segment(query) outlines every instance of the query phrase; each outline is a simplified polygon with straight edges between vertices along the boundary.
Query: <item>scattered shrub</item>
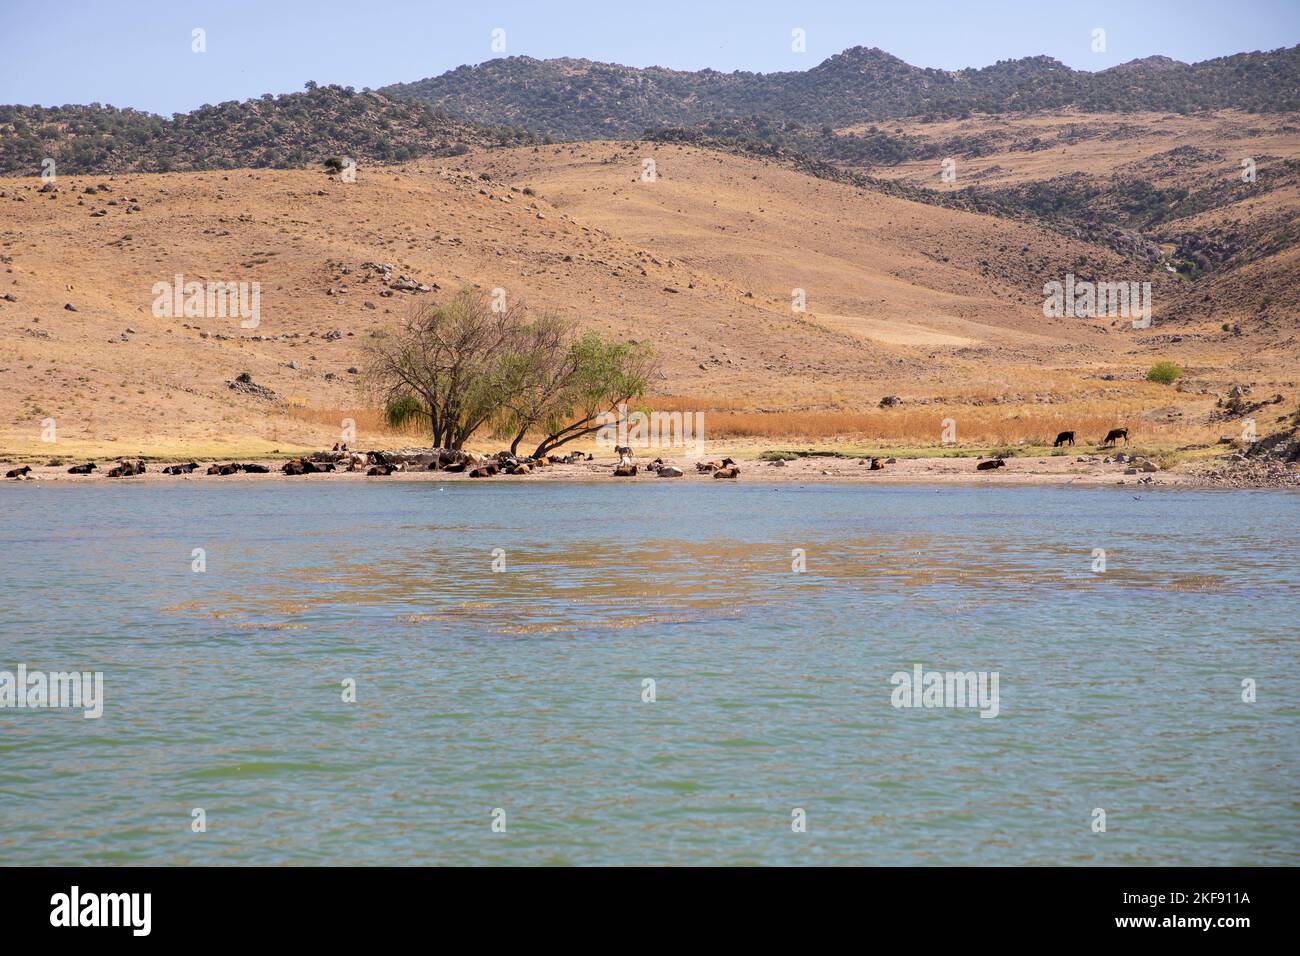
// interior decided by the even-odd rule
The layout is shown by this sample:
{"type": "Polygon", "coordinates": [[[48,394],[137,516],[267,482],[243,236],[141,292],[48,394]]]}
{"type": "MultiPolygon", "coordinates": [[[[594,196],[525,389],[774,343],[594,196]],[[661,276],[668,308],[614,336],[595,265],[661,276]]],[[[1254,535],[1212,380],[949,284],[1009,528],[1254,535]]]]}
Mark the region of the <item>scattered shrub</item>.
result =
{"type": "Polygon", "coordinates": [[[1145,378],[1149,381],[1170,384],[1180,377],[1183,371],[1177,363],[1170,361],[1163,361],[1155,364],[1148,372],[1145,378]]]}

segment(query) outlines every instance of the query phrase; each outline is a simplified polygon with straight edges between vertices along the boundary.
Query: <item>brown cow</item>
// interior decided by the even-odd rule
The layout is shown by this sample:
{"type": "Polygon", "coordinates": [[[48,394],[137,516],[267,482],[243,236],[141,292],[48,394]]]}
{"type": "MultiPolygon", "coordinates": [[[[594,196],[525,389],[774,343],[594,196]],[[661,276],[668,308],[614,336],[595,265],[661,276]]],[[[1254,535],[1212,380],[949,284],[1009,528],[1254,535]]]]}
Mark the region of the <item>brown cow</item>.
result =
{"type": "Polygon", "coordinates": [[[727,457],[720,461],[696,462],[697,472],[705,473],[736,465],[731,458],[727,457]]]}
{"type": "MultiPolygon", "coordinates": [[[[300,457],[286,461],[280,470],[286,475],[295,476],[316,473],[325,469],[306,458],[300,457]]],[[[222,471],[222,475],[228,472],[222,471]]]]}
{"type": "Polygon", "coordinates": [[[733,466],[716,469],[713,473],[713,479],[734,479],[738,477],[740,470],[737,466],[733,466]]]}

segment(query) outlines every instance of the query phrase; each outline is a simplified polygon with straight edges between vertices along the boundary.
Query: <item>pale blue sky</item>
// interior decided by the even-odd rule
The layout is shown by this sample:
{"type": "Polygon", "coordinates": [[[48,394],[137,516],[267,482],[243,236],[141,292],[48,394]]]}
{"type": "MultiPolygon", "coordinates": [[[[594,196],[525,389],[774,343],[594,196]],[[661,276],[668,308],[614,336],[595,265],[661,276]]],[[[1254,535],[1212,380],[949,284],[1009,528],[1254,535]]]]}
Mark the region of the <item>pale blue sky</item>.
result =
{"type": "Polygon", "coordinates": [[[888,0],[709,2],[705,0],[606,0],[570,3],[417,0],[66,0],[52,4],[0,0],[0,103],[55,105],[96,102],[171,114],[209,103],[300,90],[306,80],[362,87],[414,80],[492,58],[491,31],[505,29],[508,55],[575,56],[636,66],[763,71],[805,69],[854,44],[880,47],[915,65],[955,69],[1040,53],[1056,57],[1076,69],[1098,69],[1157,53],[1190,62],[1243,51],[1275,49],[1300,43],[1300,0],[888,0]],[[803,56],[790,51],[790,33],[797,26],[806,30],[808,49],[803,56]],[[207,53],[191,52],[191,30],[206,29],[207,53]],[[1091,52],[1091,30],[1106,29],[1107,52],[1091,52]]]}

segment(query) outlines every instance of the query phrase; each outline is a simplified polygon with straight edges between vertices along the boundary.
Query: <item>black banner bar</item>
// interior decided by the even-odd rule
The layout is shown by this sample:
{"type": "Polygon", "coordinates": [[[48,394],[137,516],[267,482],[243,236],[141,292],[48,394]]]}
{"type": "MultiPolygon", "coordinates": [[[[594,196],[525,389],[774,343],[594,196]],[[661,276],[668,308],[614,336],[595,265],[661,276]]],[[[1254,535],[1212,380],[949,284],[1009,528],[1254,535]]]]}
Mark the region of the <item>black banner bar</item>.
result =
{"type": "Polygon", "coordinates": [[[765,938],[775,922],[818,929],[838,928],[869,938],[886,938],[906,927],[908,935],[943,930],[944,946],[960,940],[1015,940],[1113,938],[1203,940],[1229,946],[1262,930],[1272,936],[1287,926],[1282,911],[1294,873],[1283,869],[900,869],[716,870],[580,869],[539,873],[530,869],[465,869],[446,871],[408,868],[248,869],[122,869],[0,869],[0,897],[7,943],[34,937],[51,942],[75,932],[79,942],[113,937],[125,941],[205,942],[277,941],[337,943],[458,925],[488,928],[493,942],[519,934],[535,944],[560,931],[566,939],[601,936],[620,925],[643,943],[663,942],[662,931],[687,921],[725,931],[729,939],[765,938]]]}

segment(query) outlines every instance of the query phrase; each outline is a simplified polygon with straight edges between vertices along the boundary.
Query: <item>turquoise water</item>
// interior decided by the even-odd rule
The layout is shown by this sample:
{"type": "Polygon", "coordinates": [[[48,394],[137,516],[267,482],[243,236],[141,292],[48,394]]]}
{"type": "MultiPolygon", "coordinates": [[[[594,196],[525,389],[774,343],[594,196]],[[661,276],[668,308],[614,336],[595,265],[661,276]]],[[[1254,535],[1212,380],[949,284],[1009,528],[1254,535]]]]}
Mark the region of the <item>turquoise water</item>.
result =
{"type": "Polygon", "coordinates": [[[428,864],[1240,864],[1293,863],[1300,844],[1296,538],[1300,499],[1295,493],[821,486],[246,482],[235,485],[12,485],[1,488],[0,669],[102,670],[106,697],[99,721],[68,710],[0,710],[0,858],[7,863],[428,864]],[[919,662],[928,669],[999,672],[1000,715],[987,720],[971,709],[894,709],[890,676],[919,662]],[[191,832],[192,809],[204,808],[208,832],[191,832]],[[1257,681],[1258,700],[1241,701],[1242,678],[1257,681]],[[1106,810],[1106,833],[1091,832],[1093,808],[1106,810]],[[806,811],[807,833],[791,831],[793,808],[806,811]],[[791,572],[794,548],[805,549],[807,572],[791,572]],[[1105,573],[1092,572],[1094,547],[1107,550],[1105,573]],[[192,572],[192,549],[205,549],[206,572],[192,572]],[[357,702],[343,703],[343,680],[355,680],[357,702]],[[642,701],[643,678],[656,681],[656,701],[642,701]],[[504,549],[505,572],[493,573],[493,549],[504,549]],[[495,808],[505,811],[505,833],[492,832],[495,808]]]}

